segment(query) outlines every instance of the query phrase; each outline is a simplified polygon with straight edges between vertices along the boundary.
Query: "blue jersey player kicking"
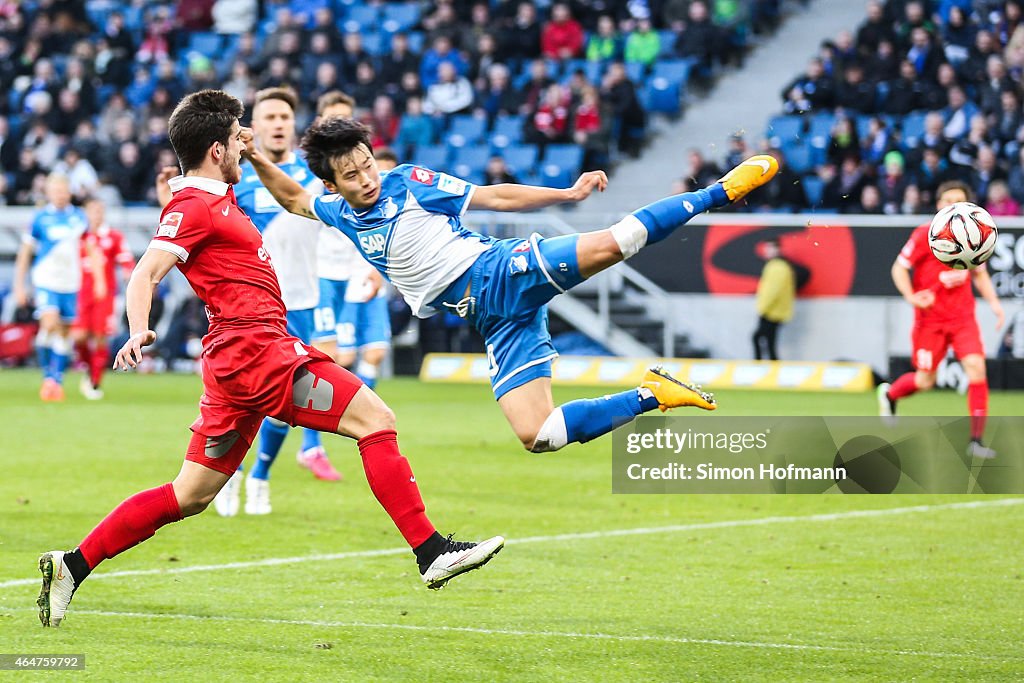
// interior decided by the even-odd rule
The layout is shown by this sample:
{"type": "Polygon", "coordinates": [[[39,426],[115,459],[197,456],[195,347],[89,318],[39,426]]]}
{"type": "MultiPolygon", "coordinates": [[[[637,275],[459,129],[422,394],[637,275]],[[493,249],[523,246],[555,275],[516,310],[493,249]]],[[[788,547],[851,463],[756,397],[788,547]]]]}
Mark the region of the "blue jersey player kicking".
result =
{"type": "Polygon", "coordinates": [[[715,409],[714,398],[656,368],[648,370],[638,388],[605,397],[572,401],[556,408],[551,393],[551,363],[556,355],[547,328],[546,303],[555,296],[666,237],[698,213],[729,204],[769,181],[779,169],[772,156],[752,156],[708,188],[668,197],[637,210],[607,230],[547,238],[494,240],[462,227],[461,218],[468,209],[515,211],[538,209],[566,202],[579,202],[608,184],[604,171],[585,172],[570,189],[558,189],[511,184],[478,187],[456,177],[405,164],[381,177],[372,154],[368,129],[359,123],[337,118],[323,120],[310,128],[301,143],[312,171],[323,180],[331,195],[310,194],[248,143],[245,153],[267,188],[287,210],[337,227],[403,296],[417,316],[426,317],[446,308],[469,320],[485,338],[492,388],[501,408],[523,446],[533,452],[556,451],[571,442],[587,442],[647,411],[685,406],[715,409]]]}

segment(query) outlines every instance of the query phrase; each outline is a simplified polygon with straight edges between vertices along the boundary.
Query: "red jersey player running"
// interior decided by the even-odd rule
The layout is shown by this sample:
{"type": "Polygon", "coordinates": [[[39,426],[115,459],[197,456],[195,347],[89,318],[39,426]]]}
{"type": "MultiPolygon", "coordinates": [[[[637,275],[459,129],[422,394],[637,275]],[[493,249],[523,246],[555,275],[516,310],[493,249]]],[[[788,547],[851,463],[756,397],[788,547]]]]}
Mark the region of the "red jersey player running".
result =
{"type": "MultiPolygon", "coordinates": [[[[967,394],[971,438],[967,450],[969,457],[995,458],[995,451],[983,445],[982,439],[987,415],[989,393],[983,345],[976,317],[971,281],[997,317],[997,330],[1003,326],[1004,314],[985,266],[968,271],[952,269],[934,257],[928,243],[928,225],[922,225],[915,230],[892,266],[892,278],[898,290],[916,310],[912,335],[912,363],[915,371],[903,375],[890,384],[884,383],[878,387],[879,411],[884,416],[894,416],[898,401],[919,391],[931,389],[935,384],[937,367],[951,345],[962,365],[969,381],[967,394]]],[[[958,202],[972,201],[972,192],[967,185],[957,180],[940,184],[937,190],[937,210],[958,202]]]]}
{"type": "Polygon", "coordinates": [[[80,357],[88,368],[88,376],[83,377],[80,386],[81,393],[88,400],[102,400],[103,393],[100,387],[103,374],[109,362],[108,339],[115,329],[116,321],[114,311],[117,283],[116,270],[119,266],[126,281],[135,265],[134,259],[124,240],[122,233],[108,225],[105,220],[105,205],[100,199],[92,198],[85,203],[84,209],[88,222],[88,227],[82,238],[82,285],[78,295],[77,315],[71,331],[80,357]],[[96,274],[88,255],[95,248],[103,269],[100,286],[96,287],[96,274]]]}
{"type": "Polygon", "coordinates": [[[120,503],[72,552],[52,551],[41,555],[42,589],[37,602],[43,626],[59,626],[74,593],[96,565],[148,539],[162,526],[202,512],[241,463],[264,417],[356,438],[370,487],[415,553],[423,581],[431,588],[441,588],[451,577],[483,565],[504,546],[500,535],[478,544],[445,540],[428,519],[410,466],[397,447],[394,414],[376,394],[323,353],[287,334],[285,312],[278,281],[257,229],[237,206],[231,186],[240,180],[242,103],[222,91],[204,90],[184,97],[169,119],[169,136],[184,174],[171,180],[173,199],[164,209],[156,235],[132,274],[125,296],[131,337],[115,356],[114,366],[126,370],[141,361],[142,347],[154,343],[156,334],[146,328],[153,288],[177,265],[207,307],[210,325],[202,356],[204,392],[182,469],[172,482],[137,494],[120,503]]]}

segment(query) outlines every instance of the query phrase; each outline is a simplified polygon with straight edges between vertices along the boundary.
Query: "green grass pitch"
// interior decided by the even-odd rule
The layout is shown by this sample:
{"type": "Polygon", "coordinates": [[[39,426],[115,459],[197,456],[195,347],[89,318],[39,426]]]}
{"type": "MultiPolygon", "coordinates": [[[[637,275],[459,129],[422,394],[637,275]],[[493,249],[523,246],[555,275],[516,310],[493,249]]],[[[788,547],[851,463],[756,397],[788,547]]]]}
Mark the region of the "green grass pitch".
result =
{"type": "MultiPolygon", "coordinates": [[[[60,630],[43,630],[34,609],[39,552],[72,547],[123,497],[173,479],[180,465],[200,390],[197,377],[112,375],[104,402],[87,403],[72,391],[64,405],[38,403],[36,373],[3,370],[0,386],[0,653],[86,654],[86,670],[72,675],[89,680],[401,680],[676,681],[699,680],[1021,680],[1024,676],[1024,583],[1021,548],[1024,508],[1018,499],[959,496],[612,496],[610,438],[551,454],[523,453],[484,386],[428,385],[409,380],[385,381],[379,390],[398,415],[400,444],[411,460],[431,516],[442,531],[471,539],[502,533],[510,544],[491,564],[434,593],[421,585],[412,556],[367,488],[353,442],[329,436],[325,444],[346,480],[337,484],[318,482],[294,463],[300,434],[291,434],[272,475],[274,513],[270,517],[221,519],[212,511],[165,528],[146,543],[103,565],[79,591],[60,630]]],[[[722,414],[872,414],[873,395],[719,392],[722,414]]],[[[907,414],[964,414],[964,398],[946,391],[906,401],[907,414]]],[[[993,414],[1024,415],[1024,394],[994,393],[993,414]]],[[[575,387],[556,389],[556,402],[604,392],[575,387]]]]}

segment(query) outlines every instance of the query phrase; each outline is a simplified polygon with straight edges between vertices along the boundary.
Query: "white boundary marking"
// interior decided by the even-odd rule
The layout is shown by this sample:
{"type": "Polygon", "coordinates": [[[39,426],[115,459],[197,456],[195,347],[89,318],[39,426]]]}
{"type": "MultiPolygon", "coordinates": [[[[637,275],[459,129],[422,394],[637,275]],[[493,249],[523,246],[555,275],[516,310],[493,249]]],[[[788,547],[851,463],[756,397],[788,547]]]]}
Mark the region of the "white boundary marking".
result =
{"type": "MultiPolygon", "coordinates": [[[[954,503],[849,511],[798,516],[778,516],[686,524],[574,533],[529,537],[507,540],[506,545],[555,542],[704,530],[747,527],[791,523],[824,522],[848,519],[881,517],[950,510],[1013,506],[1024,504],[1024,498],[1007,498],[992,500],[970,501],[954,503]]],[[[168,575],[296,564],[309,561],[332,561],[406,554],[411,552],[407,547],[310,555],[218,564],[198,565],[170,568],[127,570],[106,572],[90,575],[90,581],[136,576],[168,575]]],[[[39,584],[39,578],[11,580],[0,582],[0,589],[39,584]]]]}
{"type": "Polygon", "coordinates": [[[557,638],[601,640],[617,642],[646,642],[679,645],[701,645],[763,649],[823,652],[841,652],[861,654],[911,656],[938,658],[958,658],[1005,661],[1019,659],[1019,657],[957,652],[940,652],[894,649],[874,649],[866,647],[852,647],[790,643],[761,642],[651,635],[623,635],[599,633],[545,631],[534,631],[439,625],[426,625],[391,623],[374,623],[354,621],[328,621],[238,617],[168,613],[147,613],[89,610],[75,610],[73,614],[116,618],[163,619],[197,621],[251,623],[332,628],[392,630],[464,633],[522,637],[557,638]]]}

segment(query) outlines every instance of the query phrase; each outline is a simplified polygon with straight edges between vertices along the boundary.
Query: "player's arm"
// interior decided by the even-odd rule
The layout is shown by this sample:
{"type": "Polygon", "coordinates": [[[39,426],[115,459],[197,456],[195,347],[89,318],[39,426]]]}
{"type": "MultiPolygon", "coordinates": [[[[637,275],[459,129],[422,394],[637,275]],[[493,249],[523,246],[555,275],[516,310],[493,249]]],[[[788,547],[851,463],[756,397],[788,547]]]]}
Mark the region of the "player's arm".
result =
{"type": "Polygon", "coordinates": [[[17,306],[25,306],[28,300],[25,284],[26,277],[35,249],[32,242],[27,239],[20,244],[16,257],[13,284],[13,292],[17,306]]]}
{"type": "Polygon", "coordinates": [[[891,275],[893,282],[897,289],[906,301],[915,307],[920,308],[929,308],[934,302],[935,295],[930,289],[914,292],[910,273],[910,269],[905,266],[898,260],[893,263],[891,270],[891,275]]]}
{"type": "Polygon", "coordinates": [[[1005,319],[1005,315],[990,276],[984,267],[973,269],[972,274],[974,286],[983,299],[987,302],[997,319],[996,330],[1002,329],[1005,319]]]}
{"type": "Polygon", "coordinates": [[[142,359],[142,347],[152,344],[156,339],[156,333],[148,328],[153,294],[157,286],[180,259],[177,255],[168,251],[150,248],[143,254],[131,275],[125,292],[126,310],[129,326],[129,338],[115,356],[113,368],[127,371],[131,367],[136,367],[142,359]]]}
{"type": "Polygon", "coordinates": [[[251,137],[251,131],[247,137],[243,132],[242,140],[246,142],[247,147],[242,155],[250,161],[261,182],[283,208],[290,212],[310,219],[319,220],[318,216],[314,213],[311,207],[312,195],[299,184],[273,163],[255,147],[251,137]]]}
{"type": "Polygon", "coordinates": [[[603,192],[609,182],[604,171],[590,171],[581,175],[571,188],[559,189],[507,183],[489,186],[477,186],[470,202],[470,209],[501,211],[523,211],[543,208],[563,203],[575,203],[586,199],[595,189],[603,192]]]}
{"type": "Polygon", "coordinates": [[[158,203],[161,208],[166,207],[172,199],[173,195],[168,181],[180,173],[180,169],[173,166],[167,166],[162,168],[156,177],[155,187],[158,203]]]}

